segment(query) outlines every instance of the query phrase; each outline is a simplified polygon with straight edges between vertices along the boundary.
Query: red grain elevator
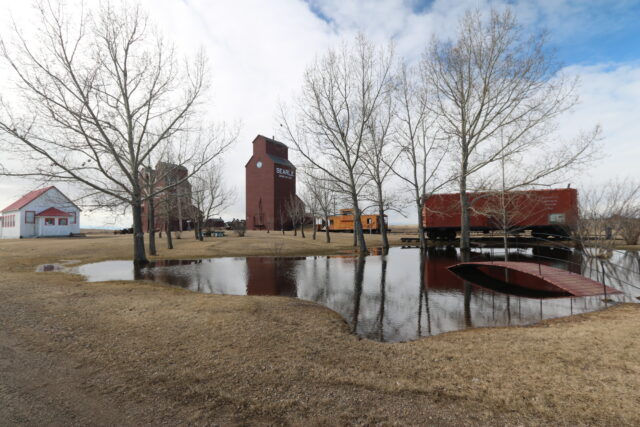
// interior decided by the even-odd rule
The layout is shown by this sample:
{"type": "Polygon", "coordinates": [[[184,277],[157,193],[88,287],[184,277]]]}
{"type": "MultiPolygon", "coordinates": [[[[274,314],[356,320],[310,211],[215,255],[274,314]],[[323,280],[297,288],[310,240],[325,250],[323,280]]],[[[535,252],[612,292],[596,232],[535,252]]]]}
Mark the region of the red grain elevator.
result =
{"type": "Polygon", "coordinates": [[[296,191],[296,168],[288,159],[288,148],[285,144],[258,134],[253,143],[253,155],[245,166],[246,174],[246,214],[247,230],[271,230],[290,229],[291,225],[287,218],[285,210],[285,204],[290,197],[295,197],[296,191]]]}

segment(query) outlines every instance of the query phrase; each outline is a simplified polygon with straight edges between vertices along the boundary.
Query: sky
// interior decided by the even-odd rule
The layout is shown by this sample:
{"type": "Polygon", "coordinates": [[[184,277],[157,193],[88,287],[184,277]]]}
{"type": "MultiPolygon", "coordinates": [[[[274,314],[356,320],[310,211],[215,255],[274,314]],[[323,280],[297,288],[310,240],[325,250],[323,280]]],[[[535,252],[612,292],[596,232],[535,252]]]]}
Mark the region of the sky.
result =
{"type": "MultiPolygon", "coordinates": [[[[224,174],[227,184],[235,189],[236,201],[222,216],[226,219],[244,217],[244,165],[251,155],[251,143],[257,134],[279,138],[278,105],[291,101],[300,88],[305,68],[328,48],[361,32],[374,41],[383,43],[391,39],[396,43],[398,53],[410,62],[417,59],[432,36],[452,37],[459,17],[469,8],[511,7],[522,25],[531,30],[547,29],[549,36],[549,48],[554,50],[566,73],[580,77],[579,104],[561,118],[559,135],[570,136],[599,124],[603,127],[601,157],[590,169],[571,179],[574,187],[607,181],[615,177],[639,177],[640,142],[640,1],[558,0],[519,1],[461,0],[412,1],[408,0],[355,1],[343,0],[214,0],[141,0],[159,29],[174,43],[181,54],[189,55],[202,47],[209,57],[212,85],[206,113],[210,119],[238,125],[240,130],[236,144],[224,158],[224,174]]],[[[0,178],[0,206],[5,207],[26,192],[38,187],[39,182],[0,178]]],[[[0,24],[9,17],[27,22],[33,12],[28,2],[0,0],[0,24]]],[[[83,212],[82,227],[113,225],[128,226],[131,219],[101,212],[83,212]]],[[[406,217],[393,214],[390,223],[416,223],[409,210],[406,217]]],[[[0,68],[0,90],[6,90],[4,75],[7,71],[0,68]]],[[[0,34],[5,35],[8,27],[3,24],[0,34]]],[[[295,164],[298,159],[292,152],[289,156],[295,164]]]]}

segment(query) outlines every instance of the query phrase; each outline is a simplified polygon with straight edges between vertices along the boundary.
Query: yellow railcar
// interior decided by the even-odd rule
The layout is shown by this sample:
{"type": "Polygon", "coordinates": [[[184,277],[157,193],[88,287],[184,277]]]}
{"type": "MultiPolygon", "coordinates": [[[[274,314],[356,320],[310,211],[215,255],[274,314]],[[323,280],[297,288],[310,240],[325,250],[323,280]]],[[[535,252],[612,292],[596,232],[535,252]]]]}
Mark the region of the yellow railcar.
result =
{"type": "MultiPolygon", "coordinates": [[[[329,222],[328,226],[330,231],[335,232],[354,232],[354,220],[353,209],[341,209],[338,215],[329,216],[329,222]]],[[[361,215],[361,222],[364,232],[376,233],[380,233],[380,215],[361,215]]],[[[384,220],[386,225],[387,223],[386,214],[384,220]]],[[[323,224],[323,230],[326,224],[323,224]]]]}

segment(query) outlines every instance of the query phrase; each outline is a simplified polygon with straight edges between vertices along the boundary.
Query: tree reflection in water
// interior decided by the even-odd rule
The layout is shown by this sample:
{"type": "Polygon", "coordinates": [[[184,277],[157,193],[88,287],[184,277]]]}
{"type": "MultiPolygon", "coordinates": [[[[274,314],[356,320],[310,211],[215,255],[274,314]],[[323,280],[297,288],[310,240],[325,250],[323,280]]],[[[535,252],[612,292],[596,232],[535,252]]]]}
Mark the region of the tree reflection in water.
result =
{"type": "Polygon", "coordinates": [[[383,252],[381,255],[381,263],[380,286],[380,304],[378,318],[377,339],[382,342],[384,341],[384,318],[386,295],[386,284],[387,266],[387,262],[388,249],[384,250],[383,248],[383,252]]]}
{"type": "Polygon", "coordinates": [[[354,289],[352,322],[352,333],[356,333],[358,326],[358,322],[359,318],[363,284],[365,264],[366,262],[366,253],[360,253],[355,263],[354,280],[354,289]]]}
{"type": "Polygon", "coordinates": [[[419,289],[418,310],[417,335],[420,337],[424,336],[422,330],[422,313],[423,311],[422,306],[424,300],[424,307],[427,323],[427,336],[432,335],[430,310],[429,301],[429,285],[428,272],[426,268],[427,258],[429,255],[429,251],[421,251],[419,258],[419,281],[418,279],[419,289]]]}
{"type": "MultiPolygon", "coordinates": [[[[544,300],[485,289],[471,282],[471,278],[461,279],[449,271],[448,267],[461,261],[463,257],[455,247],[429,248],[424,254],[418,250],[394,248],[387,253],[377,252],[369,256],[216,258],[196,261],[160,261],[138,269],[129,261],[112,261],[79,266],[75,272],[87,276],[90,281],[115,280],[154,280],[199,292],[241,295],[283,295],[316,302],[338,312],[349,325],[350,329],[360,336],[381,341],[403,341],[471,327],[526,325],[550,318],[605,308],[601,296],[582,298],[554,298],[544,300]]],[[[610,259],[594,260],[583,258],[581,252],[544,248],[513,249],[509,257],[515,261],[536,262],[580,272],[593,278],[602,277],[603,266],[607,283],[623,291],[626,295],[612,296],[616,301],[639,302],[634,298],[640,295],[640,262],[637,252],[613,252],[610,259]]],[[[502,251],[477,248],[467,256],[479,261],[503,258],[502,251]]]]}

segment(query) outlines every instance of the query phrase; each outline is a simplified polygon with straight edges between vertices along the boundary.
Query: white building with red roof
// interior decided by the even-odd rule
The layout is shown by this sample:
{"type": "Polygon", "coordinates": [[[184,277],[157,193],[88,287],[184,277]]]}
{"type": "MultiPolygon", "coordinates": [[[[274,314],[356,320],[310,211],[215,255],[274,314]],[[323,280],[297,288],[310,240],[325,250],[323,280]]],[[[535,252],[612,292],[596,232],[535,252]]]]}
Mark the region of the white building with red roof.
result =
{"type": "Polygon", "coordinates": [[[54,186],[51,186],[27,193],[19,199],[2,210],[0,220],[0,238],[19,238],[38,237],[67,236],[80,233],[80,208],[54,186]]]}

